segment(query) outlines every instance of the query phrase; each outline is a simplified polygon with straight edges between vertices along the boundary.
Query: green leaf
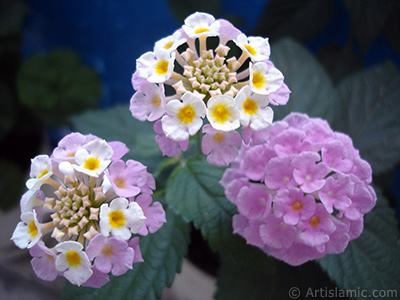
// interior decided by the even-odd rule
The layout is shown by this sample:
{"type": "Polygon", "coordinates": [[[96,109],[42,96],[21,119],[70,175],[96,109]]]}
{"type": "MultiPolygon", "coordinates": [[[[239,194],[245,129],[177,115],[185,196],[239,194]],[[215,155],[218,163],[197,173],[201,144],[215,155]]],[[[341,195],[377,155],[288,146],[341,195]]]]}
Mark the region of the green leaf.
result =
{"type": "Polygon", "coordinates": [[[275,120],[281,119],[293,111],[306,113],[310,116],[324,118],[333,126],[336,115],[337,104],[339,100],[339,96],[329,77],[323,68],[307,50],[297,43],[289,39],[284,39],[272,45],[271,56],[272,61],[285,77],[285,82],[292,92],[289,101],[286,105],[279,107],[273,107],[275,114],[275,120]]]}
{"type": "Polygon", "coordinates": [[[167,211],[167,221],[159,231],[154,234],[149,235],[140,239],[140,246],[144,262],[135,264],[132,269],[124,275],[117,277],[112,277],[110,281],[106,285],[99,289],[79,287],[67,283],[60,300],[115,300],[119,299],[130,300],[147,300],[160,298],[164,288],[171,285],[175,276],[176,272],[180,272],[183,258],[186,254],[187,248],[189,241],[189,226],[183,221],[181,217],[176,215],[171,211],[167,211]]]}
{"type": "Polygon", "coordinates": [[[187,163],[176,168],[170,177],[167,185],[166,200],[169,205],[188,222],[193,222],[195,226],[201,230],[203,237],[209,240],[211,248],[215,250],[219,248],[226,238],[230,236],[232,232],[232,216],[235,212],[235,206],[225,198],[223,188],[219,183],[224,171],[224,169],[209,164],[203,160],[189,159],[187,163]]]}
{"type": "Polygon", "coordinates": [[[256,29],[254,34],[257,35],[269,37],[272,41],[284,36],[289,36],[302,41],[306,41],[314,37],[322,31],[329,23],[332,19],[334,12],[334,1],[330,0],[269,0],[264,13],[256,29]]]}
{"type": "Polygon", "coordinates": [[[400,256],[399,233],[397,229],[397,222],[394,215],[394,211],[389,207],[385,198],[378,191],[378,200],[374,209],[365,216],[364,230],[360,237],[350,242],[349,245],[343,253],[336,255],[328,255],[322,258],[318,261],[321,266],[338,285],[341,288],[348,290],[366,290],[371,296],[374,290],[387,291],[392,290],[397,291],[397,296],[400,295],[400,256]]]}
{"type": "Polygon", "coordinates": [[[56,50],[47,55],[40,54],[30,57],[22,66],[17,78],[17,82],[18,94],[21,101],[25,106],[35,110],[47,124],[56,125],[62,125],[71,114],[78,113],[87,109],[95,107],[101,95],[101,87],[100,78],[93,69],[83,65],[77,53],[69,50],[56,50]]]}
{"type": "Polygon", "coordinates": [[[127,105],[121,105],[108,109],[88,112],[71,118],[74,129],[84,134],[90,133],[98,136],[108,141],[120,141],[125,143],[131,151],[124,157],[137,160],[147,166],[150,172],[154,172],[162,160],[162,154],[155,140],[156,134],[153,129],[153,124],[149,122],[141,122],[133,118],[127,105]]]}
{"type": "Polygon", "coordinates": [[[360,150],[361,156],[370,163],[375,173],[380,173],[390,168],[400,160],[400,100],[400,76],[395,67],[389,62],[353,75],[345,79],[339,84],[338,89],[343,100],[342,106],[347,109],[341,118],[342,122],[341,130],[347,133],[352,137],[355,148],[360,150]]]}

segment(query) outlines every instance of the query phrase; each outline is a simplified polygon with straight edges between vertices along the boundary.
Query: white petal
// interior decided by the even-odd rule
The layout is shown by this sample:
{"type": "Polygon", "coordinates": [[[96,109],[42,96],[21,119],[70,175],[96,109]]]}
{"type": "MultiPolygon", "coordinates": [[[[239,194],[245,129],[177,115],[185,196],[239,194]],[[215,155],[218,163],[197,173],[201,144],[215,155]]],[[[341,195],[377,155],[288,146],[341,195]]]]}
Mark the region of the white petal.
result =
{"type": "Polygon", "coordinates": [[[129,217],[128,220],[128,226],[129,226],[132,233],[138,233],[142,227],[146,218],[141,207],[140,207],[138,203],[134,202],[130,202],[128,210],[127,212],[129,217]]]}
{"type": "Polygon", "coordinates": [[[125,198],[120,197],[111,201],[110,206],[111,209],[114,210],[125,210],[128,206],[129,205],[129,201],[125,198]]]}
{"type": "Polygon", "coordinates": [[[170,100],[166,105],[166,110],[167,114],[171,115],[172,116],[176,117],[179,111],[184,105],[179,100],[173,99],[174,100],[170,100]]]}
{"type": "Polygon", "coordinates": [[[111,146],[104,140],[97,139],[95,140],[90,142],[85,145],[84,148],[89,151],[90,155],[94,157],[98,158],[102,160],[110,160],[113,156],[114,153],[111,146]]]}
{"type": "Polygon", "coordinates": [[[166,137],[175,141],[184,141],[188,139],[189,138],[189,134],[187,130],[187,127],[182,124],[178,119],[167,115],[166,115],[161,119],[162,125],[162,129],[166,136],[166,137]]]}
{"type": "Polygon", "coordinates": [[[17,225],[16,229],[14,231],[11,239],[15,244],[17,246],[22,249],[28,248],[27,247],[28,245],[31,240],[30,236],[27,233],[27,225],[23,222],[19,222],[17,225]]]}
{"type": "Polygon", "coordinates": [[[65,175],[68,175],[74,173],[74,169],[71,164],[70,162],[64,161],[62,162],[58,165],[59,170],[65,175]]]}
{"type": "Polygon", "coordinates": [[[31,167],[30,176],[31,178],[35,178],[41,175],[44,170],[48,172],[52,172],[52,166],[51,161],[48,155],[39,155],[35,157],[35,158],[31,160],[31,167]]]}
{"type": "Polygon", "coordinates": [[[127,228],[129,227],[123,227],[119,228],[112,228],[111,230],[111,234],[114,236],[123,240],[127,240],[130,239],[131,235],[131,231],[127,228]]]}
{"type": "Polygon", "coordinates": [[[65,241],[67,242],[63,242],[56,245],[55,248],[57,251],[58,252],[65,252],[73,250],[74,251],[78,252],[82,250],[83,248],[82,244],[79,243],[74,241],[65,241]]]}

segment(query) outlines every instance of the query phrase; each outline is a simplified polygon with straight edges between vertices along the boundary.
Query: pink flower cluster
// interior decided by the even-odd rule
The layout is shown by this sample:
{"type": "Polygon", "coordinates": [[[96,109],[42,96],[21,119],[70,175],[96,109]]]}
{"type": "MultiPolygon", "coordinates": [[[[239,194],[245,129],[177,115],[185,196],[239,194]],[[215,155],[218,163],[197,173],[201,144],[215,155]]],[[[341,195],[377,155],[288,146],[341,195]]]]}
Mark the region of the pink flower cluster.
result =
{"type": "Polygon", "coordinates": [[[376,202],[376,195],[370,184],[372,180],[372,173],[370,165],[360,157],[358,150],[354,148],[350,137],[342,133],[334,132],[326,121],[316,118],[309,118],[306,114],[292,113],[268,128],[262,143],[243,145],[231,168],[227,169],[221,181],[228,199],[237,206],[238,214],[233,217],[234,232],[244,237],[248,243],[257,246],[269,255],[293,265],[299,265],[307,261],[320,258],[327,254],[336,254],[344,251],[350,240],[357,238],[363,230],[363,216],[373,208],[376,202]]]}
{"type": "Polygon", "coordinates": [[[79,133],[71,133],[62,139],[51,155],[39,155],[32,160],[30,177],[26,183],[28,190],[21,198],[21,219],[11,238],[20,249],[29,249],[33,258],[31,262],[33,269],[39,278],[51,282],[58,276],[63,276],[72,283],[79,286],[101,287],[109,281],[109,273],[116,277],[125,274],[135,263],[143,261],[139,245],[139,237],[155,232],[166,222],[165,213],[161,203],[152,201],[152,194],[155,187],[155,180],[144,165],[134,160],[124,161],[120,159],[129,151],[125,144],[118,142],[108,142],[92,135],[83,135],[79,133]]]}

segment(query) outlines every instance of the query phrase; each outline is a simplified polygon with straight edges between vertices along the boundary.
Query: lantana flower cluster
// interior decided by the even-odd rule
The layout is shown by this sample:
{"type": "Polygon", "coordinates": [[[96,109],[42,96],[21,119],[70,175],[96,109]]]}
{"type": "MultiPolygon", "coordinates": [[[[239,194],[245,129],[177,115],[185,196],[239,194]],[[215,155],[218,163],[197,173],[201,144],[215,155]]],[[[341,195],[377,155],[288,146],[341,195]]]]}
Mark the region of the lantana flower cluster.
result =
{"type": "Polygon", "coordinates": [[[242,33],[229,22],[222,19],[216,20],[211,14],[196,12],[185,19],[183,26],[171,35],[156,42],[153,51],[147,52],[137,59],[136,70],[132,77],[133,88],[137,91],[130,100],[130,111],[135,118],[141,121],[155,121],[154,130],[159,134],[155,139],[165,156],[178,156],[189,147],[189,136],[204,133],[201,150],[207,157],[209,163],[220,166],[227,165],[234,159],[243,140],[249,142],[253,133],[263,131],[272,124],[274,110],[268,105],[283,105],[288,102],[290,91],[284,82],[284,76],[269,59],[270,49],[268,38],[248,36],[242,33]],[[242,128],[242,136],[236,130],[242,128]]]}
{"type": "Polygon", "coordinates": [[[31,262],[33,269],[39,278],[51,282],[58,276],[64,276],[71,284],[95,287],[100,287],[109,281],[109,272],[114,276],[122,275],[132,268],[134,263],[143,261],[139,245],[139,236],[156,232],[166,221],[165,212],[161,204],[152,200],[152,194],[155,187],[155,180],[144,165],[134,160],[120,160],[129,150],[123,142],[108,142],[92,135],[83,135],[79,133],[71,133],[62,139],[51,155],[39,155],[32,159],[30,177],[26,183],[28,190],[22,197],[20,202],[21,212],[21,221],[17,226],[11,238],[20,249],[28,248],[33,258],[31,262]]]}
{"type": "Polygon", "coordinates": [[[227,169],[221,181],[225,189],[227,198],[237,206],[238,213],[233,218],[234,232],[244,237],[249,244],[257,246],[269,255],[293,265],[299,265],[307,261],[316,259],[328,254],[336,254],[344,251],[350,240],[357,238],[363,230],[363,216],[373,208],[376,202],[376,194],[370,184],[372,180],[371,166],[359,156],[359,151],[355,149],[349,136],[332,130],[327,122],[318,118],[309,118],[306,114],[292,113],[280,121],[275,122],[273,126],[269,127],[263,143],[248,145],[243,145],[231,168],[227,169]]]}

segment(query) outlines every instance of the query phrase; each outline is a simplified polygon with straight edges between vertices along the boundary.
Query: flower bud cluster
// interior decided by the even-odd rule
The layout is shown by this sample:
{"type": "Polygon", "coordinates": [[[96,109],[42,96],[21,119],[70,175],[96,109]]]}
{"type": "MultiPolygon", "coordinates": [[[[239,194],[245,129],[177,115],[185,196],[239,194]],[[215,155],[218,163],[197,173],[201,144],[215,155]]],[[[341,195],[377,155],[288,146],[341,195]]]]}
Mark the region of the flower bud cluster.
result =
{"type": "MultiPolygon", "coordinates": [[[[246,36],[226,20],[216,20],[212,15],[197,12],[187,17],[183,26],[173,34],[156,42],[153,51],[147,52],[137,59],[136,70],[132,78],[133,87],[137,91],[131,99],[130,108],[133,117],[141,121],[155,121],[154,130],[161,135],[155,139],[165,156],[178,156],[188,148],[190,136],[204,133],[202,149],[209,163],[217,165],[228,165],[237,154],[242,138],[236,130],[240,128],[257,132],[267,129],[272,123],[274,110],[268,105],[285,105],[289,98],[290,91],[284,83],[284,76],[269,59],[270,53],[268,38],[246,36]],[[208,121],[210,128],[203,127],[204,121],[208,121]]],[[[249,140],[249,133],[242,139],[249,140]]]]}
{"type": "Polygon", "coordinates": [[[265,142],[257,145],[243,145],[231,168],[227,169],[221,181],[228,199],[237,206],[238,214],[233,217],[234,232],[244,237],[248,243],[257,246],[270,255],[293,265],[299,265],[307,261],[316,259],[328,254],[340,253],[346,248],[350,240],[357,238],[363,230],[363,216],[373,208],[376,202],[376,194],[370,184],[372,180],[372,173],[370,165],[360,157],[359,152],[355,149],[349,136],[332,130],[326,121],[316,118],[309,118],[306,114],[292,113],[281,121],[277,121],[266,131],[265,142]]]}
{"type": "Polygon", "coordinates": [[[134,160],[124,161],[120,159],[129,151],[126,145],[120,142],[107,142],[93,135],[83,135],[79,133],[71,133],[62,139],[51,155],[39,155],[32,160],[30,178],[26,183],[28,190],[21,198],[21,220],[11,238],[18,247],[30,249],[30,253],[33,257],[31,264],[38,277],[51,282],[58,276],[63,276],[73,284],[94,287],[100,287],[109,281],[109,273],[115,276],[122,275],[132,268],[134,263],[143,261],[139,246],[139,236],[156,232],[166,221],[165,212],[159,202],[152,203],[152,194],[155,187],[155,180],[144,165],[134,160]]]}

